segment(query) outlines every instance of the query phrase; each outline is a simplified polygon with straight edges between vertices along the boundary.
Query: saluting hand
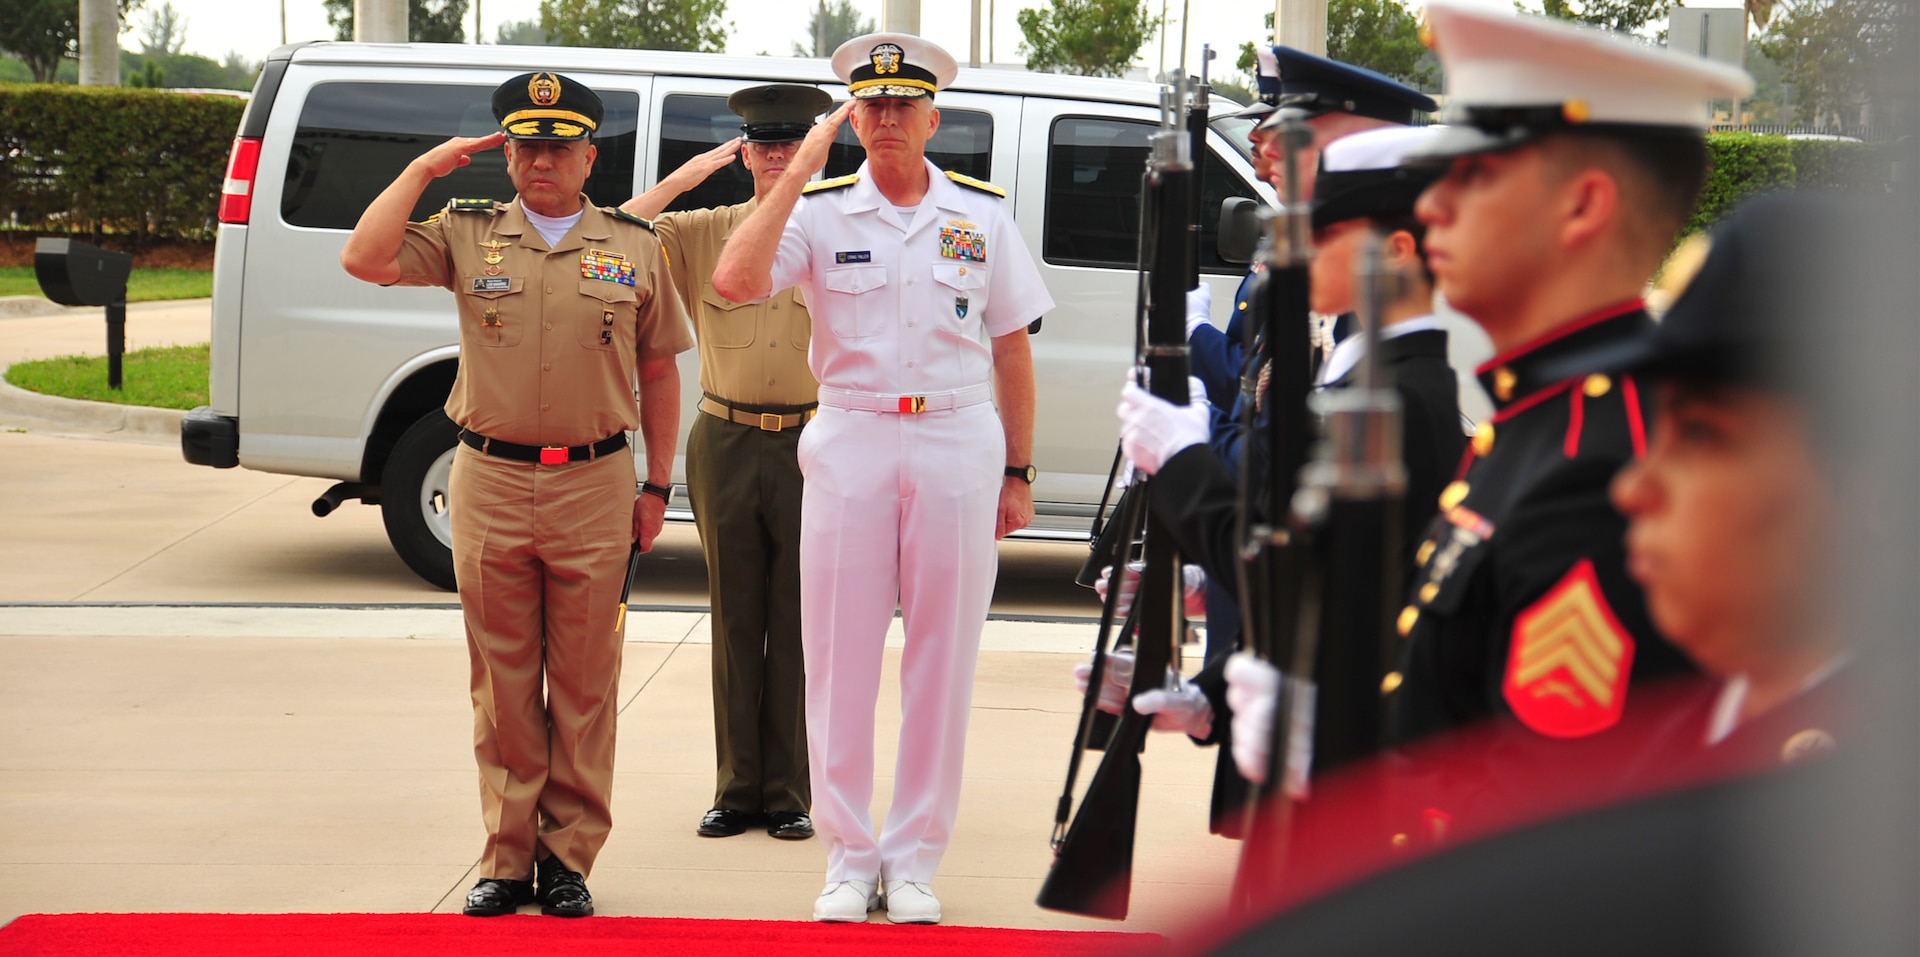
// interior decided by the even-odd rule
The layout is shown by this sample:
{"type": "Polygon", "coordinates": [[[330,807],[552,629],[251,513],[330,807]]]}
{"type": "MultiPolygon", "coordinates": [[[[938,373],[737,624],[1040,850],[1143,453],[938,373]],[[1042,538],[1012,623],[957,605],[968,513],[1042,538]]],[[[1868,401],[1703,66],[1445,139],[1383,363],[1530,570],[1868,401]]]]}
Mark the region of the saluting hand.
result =
{"type": "Polygon", "coordinates": [[[719,146],[695,156],[668,175],[667,180],[683,192],[702,183],[714,173],[729,166],[739,152],[743,142],[741,137],[735,137],[719,146]]]}
{"type": "Polygon", "coordinates": [[[839,128],[853,108],[855,100],[850,99],[810,130],[788,166],[786,176],[805,181],[824,168],[839,128]]]}
{"type": "Polygon", "coordinates": [[[454,137],[435,147],[417,160],[435,178],[444,176],[456,169],[471,164],[473,154],[498,147],[505,142],[507,135],[503,130],[480,137],[454,137]]]}

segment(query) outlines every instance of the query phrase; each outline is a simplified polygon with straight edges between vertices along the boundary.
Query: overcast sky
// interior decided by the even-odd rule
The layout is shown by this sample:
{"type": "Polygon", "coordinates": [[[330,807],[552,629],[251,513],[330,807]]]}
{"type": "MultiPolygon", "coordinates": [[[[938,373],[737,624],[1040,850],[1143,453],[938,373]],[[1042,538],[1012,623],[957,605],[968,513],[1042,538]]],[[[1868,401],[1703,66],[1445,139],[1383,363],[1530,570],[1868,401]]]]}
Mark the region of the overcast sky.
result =
{"type": "MultiPolygon", "coordinates": [[[[283,41],[277,0],[170,0],[186,21],[186,49],[221,61],[232,50],[255,62],[283,41]],[[244,2],[248,15],[235,15],[244,2]]],[[[1214,72],[1222,76],[1231,75],[1238,45],[1263,31],[1263,15],[1273,9],[1273,0],[1190,0],[1187,40],[1190,68],[1197,71],[1200,44],[1211,43],[1219,53],[1214,72]]],[[[807,0],[728,0],[726,18],[734,24],[727,53],[789,55],[792,44],[805,35],[812,4],[807,0]]],[[[982,61],[1018,64],[1021,35],[1015,18],[1022,7],[1044,7],[1047,0],[981,0],[983,19],[993,23],[990,59],[986,23],[982,29],[982,61]]],[[[922,4],[921,35],[942,45],[964,64],[967,60],[971,6],[963,0],[922,4]]],[[[539,0],[475,0],[469,7],[468,37],[476,35],[472,19],[476,13],[483,18],[479,34],[491,42],[500,23],[538,17],[539,0]]],[[[285,39],[292,41],[332,38],[321,0],[280,0],[285,10],[285,39]]],[[[1169,21],[1164,52],[1157,34],[1143,47],[1137,64],[1158,71],[1163,53],[1168,67],[1179,63],[1182,0],[1165,0],[1169,21]]],[[[140,28],[150,11],[142,10],[132,16],[133,31],[122,38],[123,47],[139,49],[140,28]]],[[[854,0],[854,6],[879,24],[881,0],[854,0]]],[[[1737,6],[1739,0],[1696,0],[1694,5],[1737,6]]],[[[1510,10],[1511,0],[1470,0],[1510,10]]],[[[147,0],[150,9],[169,0],[147,0]]],[[[1148,0],[1156,14],[1162,0],[1148,0]]]]}

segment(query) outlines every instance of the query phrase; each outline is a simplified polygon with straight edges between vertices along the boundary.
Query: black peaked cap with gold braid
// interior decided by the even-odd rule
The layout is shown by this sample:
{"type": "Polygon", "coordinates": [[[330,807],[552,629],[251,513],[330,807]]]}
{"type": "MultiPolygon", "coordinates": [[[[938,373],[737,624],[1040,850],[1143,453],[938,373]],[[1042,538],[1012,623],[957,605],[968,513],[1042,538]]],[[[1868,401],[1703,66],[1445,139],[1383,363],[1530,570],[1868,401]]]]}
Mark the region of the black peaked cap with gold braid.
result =
{"type": "Polygon", "coordinates": [[[958,72],[957,62],[942,48],[918,36],[896,33],[873,33],[850,39],[837,48],[832,58],[833,71],[847,84],[850,95],[856,99],[884,97],[903,98],[929,97],[952,83],[958,72]]]}
{"type": "Polygon", "coordinates": [[[492,111],[504,131],[513,139],[550,140],[582,140],[591,138],[602,120],[604,109],[601,99],[591,88],[566,76],[551,72],[534,72],[513,77],[496,88],[492,97],[492,111]]]}

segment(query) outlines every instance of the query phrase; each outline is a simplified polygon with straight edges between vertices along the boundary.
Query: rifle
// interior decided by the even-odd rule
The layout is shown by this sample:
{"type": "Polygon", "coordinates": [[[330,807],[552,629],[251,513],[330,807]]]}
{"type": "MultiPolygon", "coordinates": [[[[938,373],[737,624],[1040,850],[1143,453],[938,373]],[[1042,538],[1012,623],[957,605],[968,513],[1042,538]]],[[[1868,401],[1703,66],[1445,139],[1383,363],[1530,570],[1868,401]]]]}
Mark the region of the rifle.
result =
{"type": "Polygon", "coordinates": [[[1361,313],[1368,346],[1355,386],[1314,396],[1324,425],[1315,458],[1302,469],[1287,511],[1288,543],[1282,564],[1297,587],[1290,647],[1270,647],[1268,662],[1286,665],[1269,749],[1268,788],[1281,791],[1274,799],[1250,805],[1247,835],[1235,881],[1233,902],[1244,910],[1277,889],[1289,851],[1294,805],[1306,799],[1316,752],[1324,769],[1377,750],[1383,730],[1378,685],[1390,647],[1393,590],[1400,581],[1400,516],[1407,482],[1401,455],[1400,402],[1381,369],[1378,329],[1398,278],[1384,269],[1377,237],[1365,250],[1360,276],[1364,292],[1361,313]]]}
{"type": "MultiPolygon", "coordinates": [[[[1145,478],[1136,476],[1130,496],[1145,525],[1145,562],[1132,611],[1135,618],[1135,668],[1127,699],[1077,816],[1066,824],[1082,745],[1091,720],[1085,713],[1097,700],[1105,662],[1097,653],[1083,708],[1082,735],[1077,737],[1051,843],[1057,855],[1037,898],[1040,907],[1088,916],[1122,919],[1128,913],[1140,780],[1140,754],[1151,719],[1133,710],[1132,697],[1165,685],[1182,633],[1179,560],[1172,538],[1157,527],[1146,505],[1145,478]]],[[[1189,402],[1184,294],[1192,287],[1194,246],[1187,234],[1194,185],[1189,138],[1178,131],[1175,119],[1188,95],[1188,82],[1183,78],[1162,92],[1161,130],[1154,136],[1143,187],[1142,236],[1152,247],[1143,251],[1141,266],[1151,267],[1143,358],[1152,394],[1178,405],[1189,402]]],[[[1108,621],[1120,591],[1124,565],[1117,563],[1107,602],[1108,621]]]]}

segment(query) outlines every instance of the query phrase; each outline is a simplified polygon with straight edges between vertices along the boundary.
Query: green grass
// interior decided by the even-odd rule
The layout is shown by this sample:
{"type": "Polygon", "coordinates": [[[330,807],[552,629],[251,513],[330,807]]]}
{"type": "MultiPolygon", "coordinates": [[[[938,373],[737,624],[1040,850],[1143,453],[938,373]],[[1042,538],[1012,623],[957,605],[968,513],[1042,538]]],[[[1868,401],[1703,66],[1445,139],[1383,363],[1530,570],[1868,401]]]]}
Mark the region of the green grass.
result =
{"type": "MultiPolygon", "coordinates": [[[[128,301],[133,302],[202,298],[211,296],[212,276],[210,271],[170,269],[135,269],[129,278],[128,301]]],[[[32,266],[0,267],[0,296],[43,296],[32,266]]]]}
{"type": "Polygon", "coordinates": [[[106,356],[67,356],[12,365],[5,370],[5,380],[16,387],[47,395],[124,404],[186,410],[208,404],[209,348],[207,344],[142,349],[126,353],[123,358],[123,390],[109,389],[106,356]]]}

